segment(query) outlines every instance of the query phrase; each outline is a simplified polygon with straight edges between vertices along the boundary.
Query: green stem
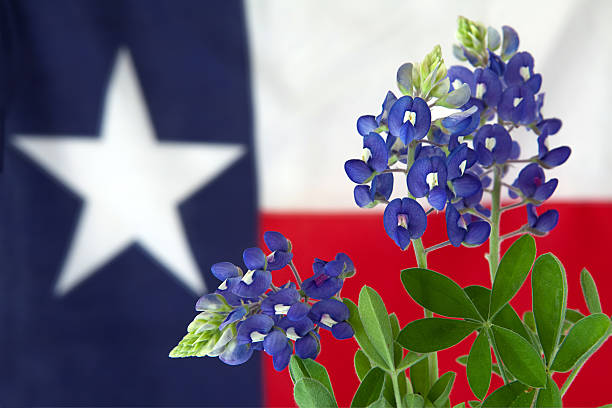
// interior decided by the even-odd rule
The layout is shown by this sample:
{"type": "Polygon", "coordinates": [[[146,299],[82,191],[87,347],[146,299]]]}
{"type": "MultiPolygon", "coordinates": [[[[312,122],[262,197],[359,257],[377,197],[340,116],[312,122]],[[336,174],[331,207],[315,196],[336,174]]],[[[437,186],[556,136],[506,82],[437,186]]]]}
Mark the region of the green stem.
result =
{"type": "Polygon", "coordinates": [[[396,373],[390,373],[391,378],[394,391],[395,399],[396,403],[396,407],[400,408],[401,406],[402,408],[400,389],[399,391],[399,386],[396,373]]]}
{"type": "MultiPolygon", "coordinates": [[[[424,247],[421,238],[412,241],[413,247],[417,262],[418,268],[427,268],[427,254],[424,247]]],[[[428,362],[429,382],[430,386],[433,385],[438,378],[438,367],[437,352],[427,354],[428,362]]],[[[433,317],[433,312],[425,308],[424,309],[424,315],[427,319],[433,317]]]]}
{"type": "Polygon", "coordinates": [[[488,257],[490,269],[491,284],[493,284],[495,274],[499,264],[500,242],[500,224],[501,210],[500,206],[501,202],[501,170],[497,165],[494,169],[494,182],[493,189],[491,193],[492,198],[491,219],[491,231],[489,241],[489,253],[488,257]]]}

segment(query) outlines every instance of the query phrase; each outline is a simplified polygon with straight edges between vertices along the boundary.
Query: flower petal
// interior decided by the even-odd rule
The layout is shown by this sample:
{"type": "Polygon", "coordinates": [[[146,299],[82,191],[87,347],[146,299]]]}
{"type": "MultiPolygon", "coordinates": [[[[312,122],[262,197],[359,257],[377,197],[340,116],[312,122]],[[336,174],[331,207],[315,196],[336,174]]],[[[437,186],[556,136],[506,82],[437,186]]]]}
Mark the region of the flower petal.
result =
{"type": "Polygon", "coordinates": [[[558,222],[559,216],[558,211],[552,209],[543,213],[538,219],[533,228],[541,232],[545,233],[550,231],[555,228],[558,222]]]}
{"type": "Polygon", "coordinates": [[[302,359],[315,359],[319,353],[320,347],[318,339],[314,333],[309,333],[308,335],[299,339],[295,341],[295,352],[298,357],[302,359]]]}
{"type": "Polygon", "coordinates": [[[352,327],[348,322],[344,321],[340,322],[332,327],[332,333],[335,338],[340,340],[347,339],[353,337],[354,333],[354,331],[352,327]]]}
{"type": "Polygon", "coordinates": [[[476,221],[469,224],[467,228],[467,233],[465,234],[464,243],[471,246],[476,246],[480,245],[486,241],[490,235],[491,227],[489,223],[485,221],[476,221]]]}
{"type": "Polygon", "coordinates": [[[241,272],[239,268],[235,265],[229,262],[220,262],[215,264],[211,266],[211,271],[216,278],[222,281],[224,281],[229,278],[241,276],[241,272]]]}
{"type": "Polygon", "coordinates": [[[270,251],[281,251],[290,252],[290,243],[288,239],[283,236],[280,232],[272,231],[266,231],[264,234],[264,241],[266,245],[270,251]]]}
{"type": "Polygon", "coordinates": [[[235,338],[227,344],[224,351],[219,355],[219,359],[226,364],[231,365],[239,365],[244,363],[249,360],[253,353],[253,349],[247,344],[238,344],[235,338]]]}
{"type": "Polygon", "coordinates": [[[349,159],[344,165],[346,173],[350,180],[358,184],[362,184],[367,182],[373,176],[373,172],[370,168],[364,161],[357,159],[349,159]]]}
{"type": "Polygon", "coordinates": [[[262,269],[262,270],[266,268],[266,257],[263,251],[260,248],[255,247],[249,248],[244,250],[243,255],[243,260],[245,265],[249,270],[262,269]]]}
{"type": "Polygon", "coordinates": [[[372,132],[379,127],[377,122],[373,115],[365,115],[358,118],[357,123],[357,128],[358,132],[361,136],[365,136],[372,132]]]}
{"type": "Polygon", "coordinates": [[[282,331],[278,330],[272,330],[265,338],[263,341],[263,345],[264,349],[268,354],[273,356],[285,350],[288,339],[286,335],[282,331]]]}

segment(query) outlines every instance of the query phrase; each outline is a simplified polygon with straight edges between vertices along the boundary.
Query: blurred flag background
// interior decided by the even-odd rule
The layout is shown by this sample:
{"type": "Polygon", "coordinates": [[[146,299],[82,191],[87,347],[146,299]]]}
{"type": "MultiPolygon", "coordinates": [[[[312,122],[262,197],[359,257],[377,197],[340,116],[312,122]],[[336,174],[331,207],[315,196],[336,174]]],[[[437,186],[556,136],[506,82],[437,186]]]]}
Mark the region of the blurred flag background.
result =
{"type": "MultiPolygon", "coordinates": [[[[279,230],[292,240],[298,269],[309,277],[313,257],[329,259],[342,250],[356,263],[357,276],[347,282],[342,295],[354,299],[363,283],[375,287],[404,324],[422,313],[399,285],[399,270],[416,264],[410,250],[403,254],[383,232],[381,210],[360,210],[353,204],[353,185],[344,174],[343,161],[360,155],[361,141],[354,124],[359,115],[377,112],[387,90],[395,90],[395,71],[403,62],[418,61],[436,44],[441,44],[448,67],[455,62],[451,52],[458,14],[499,28],[506,23],[519,32],[521,49],[533,53],[546,95],[544,115],[563,119],[563,129],[549,141],[555,146],[570,145],[574,151],[567,164],[546,174],[561,180],[553,201],[546,206],[560,210],[560,224],[549,236],[537,239],[539,253],[554,251],[565,264],[569,286],[569,306],[587,312],[579,288],[579,269],[588,267],[604,295],[612,289],[607,260],[612,204],[612,144],[609,139],[612,51],[612,4],[606,1],[393,1],[253,0],[249,1],[143,0],[1,0],[0,119],[4,118],[4,166],[0,184],[0,402],[6,406],[290,406],[292,389],[288,373],[276,373],[267,357],[254,356],[244,367],[228,367],[215,358],[171,360],[166,355],[184,333],[198,295],[218,284],[209,272],[210,264],[225,260],[239,263],[243,248],[255,245],[264,230],[279,230]]],[[[612,346],[608,344],[586,365],[563,401],[570,406],[595,406],[610,402],[606,374],[612,359],[612,346]]],[[[489,285],[485,249],[444,249],[430,255],[430,266],[462,283],[489,285]]],[[[328,365],[340,404],[348,405],[358,382],[351,365],[356,346],[351,342],[336,342],[324,333],[321,361],[328,365]]],[[[468,352],[468,340],[453,351],[440,352],[441,369],[458,372],[453,400],[472,399],[463,370],[453,359],[468,352]]],[[[428,246],[445,240],[443,216],[434,215],[423,239],[428,246]]],[[[505,213],[502,233],[524,224],[524,209],[505,213]]],[[[532,133],[519,136],[526,156],[537,151],[532,133]]],[[[531,307],[528,287],[512,303],[521,312],[531,307]]],[[[602,296],[603,312],[611,313],[612,301],[602,296]]],[[[280,284],[290,276],[282,270],[274,275],[280,284]]]]}

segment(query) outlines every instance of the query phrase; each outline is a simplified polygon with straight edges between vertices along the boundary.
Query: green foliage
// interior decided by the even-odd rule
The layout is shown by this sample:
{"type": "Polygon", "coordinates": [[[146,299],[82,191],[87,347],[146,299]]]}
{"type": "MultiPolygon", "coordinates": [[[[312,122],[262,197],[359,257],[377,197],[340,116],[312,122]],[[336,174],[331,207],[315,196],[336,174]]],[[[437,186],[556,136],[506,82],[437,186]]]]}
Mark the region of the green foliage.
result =
{"type": "Polygon", "coordinates": [[[499,388],[490,395],[482,404],[482,408],[497,408],[520,407],[530,407],[533,401],[535,394],[535,390],[530,388],[526,385],[518,381],[515,381],[499,388]]]}
{"type": "Polygon", "coordinates": [[[492,362],[490,346],[487,336],[484,330],[481,331],[473,344],[467,360],[467,377],[469,385],[477,399],[482,399],[486,394],[489,388],[492,368],[492,362]]]}
{"type": "Polygon", "coordinates": [[[429,380],[428,361],[427,359],[423,359],[414,364],[410,369],[410,378],[412,385],[414,393],[422,395],[427,395],[431,385],[429,380]]]}
{"type": "Polygon", "coordinates": [[[432,386],[429,391],[427,395],[427,400],[431,401],[435,407],[443,407],[448,400],[456,375],[454,372],[447,372],[440,377],[432,386]]]}
{"type": "Polygon", "coordinates": [[[503,256],[495,275],[495,279],[493,285],[488,316],[492,317],[507,303],[511,300],[520,288],[527,277],[535,258],[536,251],[534,238],[529,235],[524,235],[517,239],[503,256]]]}
{"type": "Polygon", "coordinates": [[[337,404],[333,396],[325,386],[315,379],[309,378],[302,378],[295,383],[294,390],[294,399],[300,408],[308,408],[337,407],[337,404]]]}
{"type": "Polygon", "coordinates": [[[381,369],[377,367],[373,367],[366,375],[356,392],[351,403],[351,407],[364,407],[373,403],[379,399],[385,379],[385,372],[381,369]]]}
{"type": "Polygon", "coordinates": [[[292,354],[289,366],[290,375],[293,382],[295,384],[300,380],[304,378],[311,378],[318,381],[327,388],[331,395],[335,395],[333,389],[328,373],[324,366],[311,359],[302,359],[292,354]]]}
{"type": "Polygon", "coordinates": [[[425,404],[425,402],[422,396],[418,394],[409,394],[405,396],[404,401],[406,407],[409,408],[423,408],[425,404]]]}
{"type": "Polygon", "coordinates": [[[552,363],[551,369],[555,371],[564,372],[571,370],[579,360],[583,356],[605,336],[607,337],[610,326],[610,319],[604,313],[596,313],[584,318],[579,321],[571,328],[560,347],[552,363]]]}
{"type": "Polygon", "coordinates": [[[472,332],[480,327],[480,324],[470,322],[462,320],[455,320],[440,318],[427,318],[414,321],[410,323],[402,329],[397,339],[398,343],[403,347],[416,352],[425,353],[437,351],[451,347],[458,343],[472,332]]]}
{"type": "Polygon", "coordinates": [[[589,311],[591,313],[601,313],[602,311],[599,296],[596,285],[590,273],[589,273],[585,267],[581,272],[580,278],[583,295],[589,311]]]}
{"type": "Polygon", "coordinates": [[[417,363],[426,358],[428,356],[425,354],[421,354],[410,351],[404,356],[404,357],[401,361],[396,367],[397,371],[403,371],[417,363]]]}
{"type": "Polygon", "coordinates": [[[372,344],[384,359],[387,367],[391,368],[394,366],[393,347],[393,335],[390,321],[383,301],[376,291],[368,286],[364,286],[360,292],[359,299],[358,312],[366,334],[372,344]]]}
{"type": "Polygon", "coordinates": [[[550,363],[552,353],[558,342],[565,319],[565,315],[567,298],[567,285],[564,268],[558,259],[553,255],[549,253],[540,256],[534,263],[532,275],[532,295],[533,313],[539,341],[542,347],[546,360],[550,363]]]}
{"type": "Polygon", "coordinates": [[[362,351],[367,355],[371,362],[382,368],[391,369],[376,348],[369,338],[361,321],[357,306],[349,299],[344,298],[343,301],[347,306],[349,308],[350,314],[349,322],[355,332],[354,336],[362,351]]]}
{"type": "Polygon", "coordinates": [[[527,340],[510,330],[493,325],[491,329],[503,363],[510,372],[515,377],[523,383],[531,386],[540,388],[546,386],[546,370],[539,354],[527,340]]]}
{"type": "Polygon", "coordinates": [[[539,408],[562,407],[562,400],[560,391],[557,385],[553,379],[549,376],[548,376],[546,388],[538,390],[535,407],[539,408]]]}
{"type": "Polygon", "coordinates": [[[368,371],[372,368],[369,360],[365,353],[360,349],[358,349],[355,354],[354,359],[354,364],[356,373],[360,381],[362,381],[368,371]]]}
{"type": "Polygon", "coordinates": [[[401,280],[406,290],[413,299],[419,304],[425,308],[433,312],[441,315],[450,317],[469,318],[479,320],[483,320],[478,311],[468,296],[460,286],[446,276],[430,270],[419,268],[412,268],[401,271],[401,280]]]}

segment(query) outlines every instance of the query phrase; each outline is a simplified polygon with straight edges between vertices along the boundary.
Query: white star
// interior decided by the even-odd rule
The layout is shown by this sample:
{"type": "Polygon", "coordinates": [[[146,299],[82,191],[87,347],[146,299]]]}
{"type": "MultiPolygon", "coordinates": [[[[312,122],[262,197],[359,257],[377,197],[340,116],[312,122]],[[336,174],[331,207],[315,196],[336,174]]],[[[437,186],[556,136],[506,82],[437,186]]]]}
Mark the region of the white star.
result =
{"type": "Polygon", "coordinates": [[[134,242],[146,249],[177,278],[196,293],[204,292],[205,285],[190,249],[178,211],[178,204],[217,176],[243,155],[245,147],[238,144],[193,143],[157,141],[129,54],[126,50],[119,52],[106,99],[100,137],[95,139],[79,137],[45,137],[33,135],[20,135],[15,138],[15,145],[83,198],[84,206],[71,246],[55,287],[55,294],[63,295],[80,283],[134,242]]]}

